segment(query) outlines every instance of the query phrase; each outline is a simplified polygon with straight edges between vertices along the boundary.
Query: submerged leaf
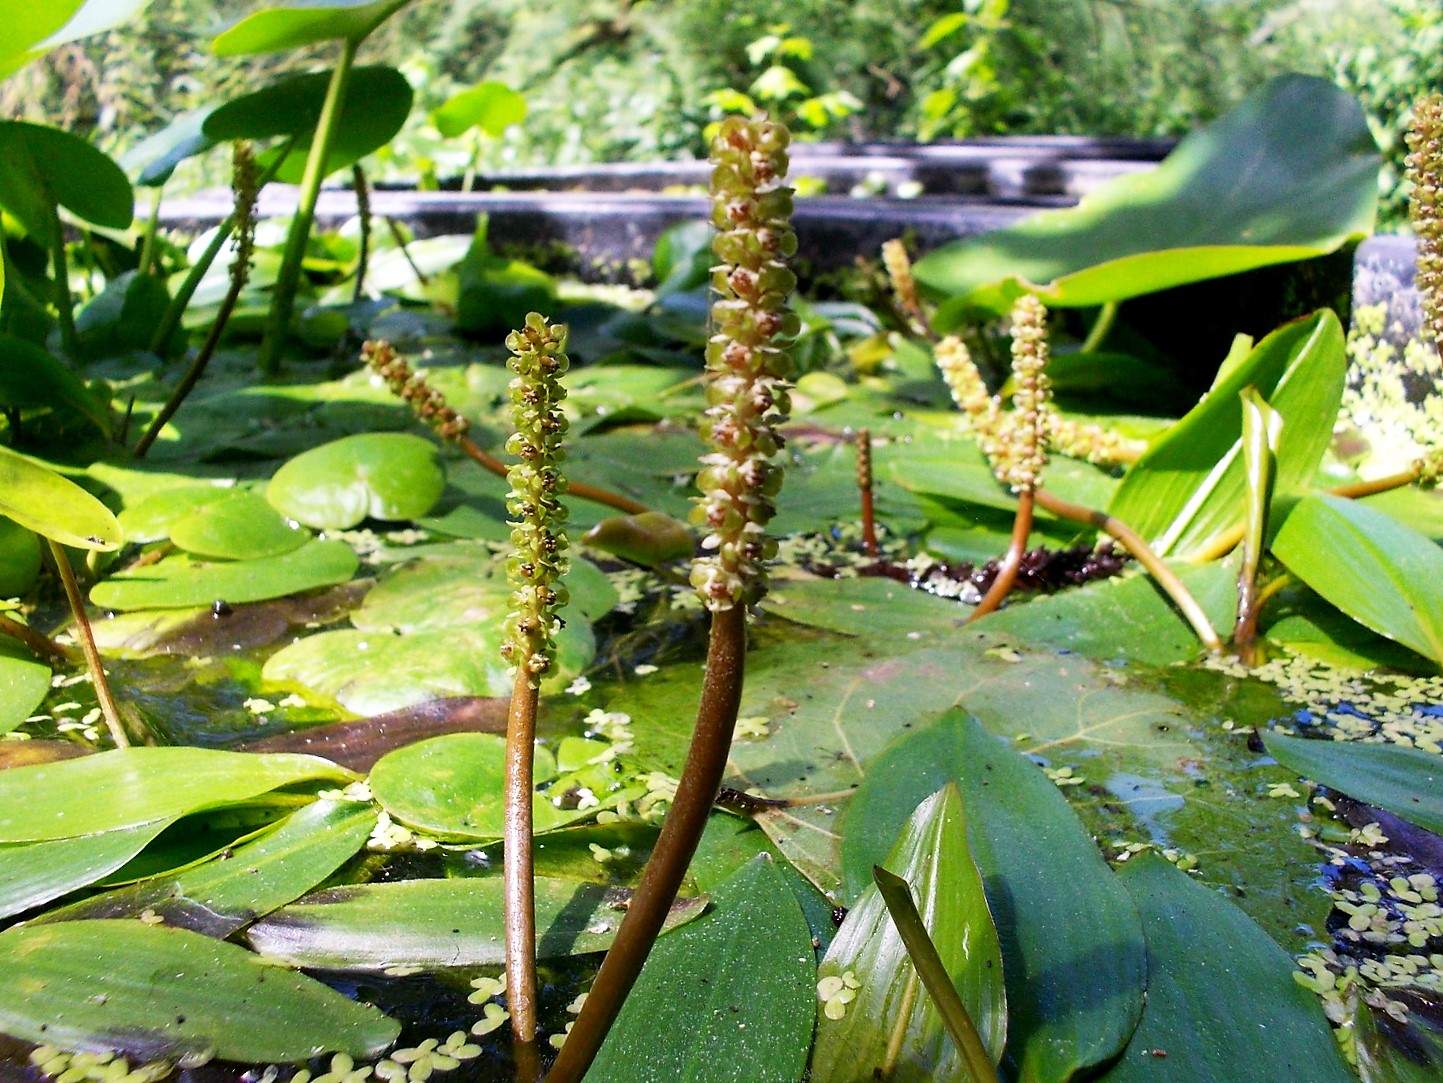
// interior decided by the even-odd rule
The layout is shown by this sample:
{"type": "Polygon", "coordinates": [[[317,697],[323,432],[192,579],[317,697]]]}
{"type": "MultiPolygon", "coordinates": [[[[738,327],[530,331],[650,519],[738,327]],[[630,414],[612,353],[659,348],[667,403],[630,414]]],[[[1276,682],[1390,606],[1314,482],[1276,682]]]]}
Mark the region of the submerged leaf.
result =
{"type": "Polygon", "coordinates": [[[706,914],[658,941],[586,1078],[594,1083],[746,1083],[763,1078],[771,1083],[794,1083],[803,1076],[811,1040],[815,1007],[815,971],[809,927],[796,899],[769,855],[753,859],[717,888],[706,914]]]}
{"type": "MultiPolygon", "coordinates": [[[[965,1078],[962,1057],[945,1031],[936,1007],[920,988],[920,981],[875,885],[865,890],[842,924],[819,970],[822,1007],[810,1077],[817,1083],[883,1078],[901,1081],[965,1078]]],[[[905,826],[885,864],[915,886],[920,898],[919,910],[948,973],[994,1062],[1001,1056],[1007,1029],[1001,949],[987,904],[980,875],[970,853],[960,793],[950,784],[920,804],[905,826]]]]}
{"type": "Polygon", "coordinates": [[[295,1062],[332,1050],[360,1057],[378,1054],[396,1040],[401,1026],[373,1007],[350,1000],[313,979],[273,966],[240,947],[186,931],[129,920],[105,920],[19,926],[0,934],[0,1031],[27,1040],[73,1050],[118,1051],[146,1060],[217,1057],[229,1060],[295,1062]]]}

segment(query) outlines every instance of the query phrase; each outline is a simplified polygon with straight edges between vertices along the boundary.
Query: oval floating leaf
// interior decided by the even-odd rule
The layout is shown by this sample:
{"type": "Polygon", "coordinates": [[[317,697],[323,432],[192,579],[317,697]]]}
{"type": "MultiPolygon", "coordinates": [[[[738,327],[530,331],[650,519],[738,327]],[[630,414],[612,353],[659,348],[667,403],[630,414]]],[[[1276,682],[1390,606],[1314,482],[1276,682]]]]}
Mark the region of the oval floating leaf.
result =
{"type": "Polygon", "coordinates": [[[432,123],[444,137],[453,138],[474,127],[493,137],[500,138],[508,127],[519,124],[525,119],[527,110],[525,98],[502,82],[488,81],[454,95],[430,114],[432,123]]]}
{"type": "Polygon", "coordinates": [[[402,433],[374,433],[344,437],[298,455],[280,468],[270,481],[265,496],[281,514],[313,528],[325,530],[349,529],[368,517],[385,520],[410,520],[426,514],[435,504],[445,486],[445,476],[437,458],[437,446],[418,436],[402,433]]]}
{"type": "MultiPolygon", "coordinates": [[[[281,909],[251,927],[246,937],[258,952],[299,966],[355,970],[383,970],[394,966],[447,967],[498,965],[504,961],[504,881],[499,877],[403,881],[327,889],[281,909]]],[[[537,955],[541,960],[605,950],[613,939],[631,892],[575,880],[540,876],[536,878],[537,955]]],[[[699,915],[707,903],[704,897],[677,899],[665,924],[668,929],[699,915]]]]}
{"type": "Polygon", "coordinates": [[[796,898],[769,856],[760,854],[717,888],[706,914],[659,941],[586,1077],[594,1083],[746,1083],[761,1079],[779,1083],[796,1083],[805,1071],[815,1012],[815,973],[810,930],[796,898]]]}
{"type": "Polygon", "coordinates": [[[240,560],[249,560],[282,555],[304,546],[310,539],[310,533],[297,524],[284,518],[261,496],[248,490],[212,490],[219,499],[175,521],[170,528],[170,539],[176,546],[200,557],[240,560]]]}
{"type": "Polygon", "coordinates": [[[1341,1055],[1317,1000],[1292,979],[1293,960],[1252,921],[1217,892],[1195,882],[1158,855],[1144,852],[1128,861],[1118,874],[1137,904],[1146,938],[1148,955],[1147,1004],[1140,1023],[1121,1060],[1099,1079],[1108,1083],[1213,1083],[1224,1080],[1279,1080],[1305,1078],[1311,1083],[1357,1083],[1341,1055]]]}
{"type": "Polygon", "coordinates": [[[359,42],[390,16],[406,4],[409,0],[308,0],[304,4],[270,7],[253,13],[217,37],[211,45],[215,54],[221,56],[280,51],[340,39],[359,42]]]}
{"type": "Polygon", "coordinates": [[[137,747],[107,751],[78,759],[0,771],[0,842],[24,842],[72,837],[122,829],[244,801],[280,787],[308,781],[350,782],[351,773],[319,757],[290,754],[251,754],[185,747],[137,747]]]}
{"type": "MultiPolygon", "coordinates": [[[[814,1083],[833,1083],[870,1078],[902,1080],[965,1079],[962,1058],[946,1032],[934,1003],[923,994],[914,966],[875,885],[863,892],[838,931],[819,970],[819,978],[858,982],[851,1000],[824,999],[812,1061],[814,1083]]],[[[921,917],[994,1063],[1001,1055],[1007,1028],[1001,950],[976,865],[972,862],[960,794],[952,783],[924,800],[907,822],[885,864],[915,886],[921,899],[921,917]]]]}
{"type": "Polygon", "coordinates": [[[123,533],[114,515],[92,495],[53,470],[0,446],[0,513],[32,531],[55,542],[83,549],[107,551],[119,548],[123,541],[123,533]]]}
{"type": "Polygon", "coordinates": [[[1443,834],[1443,760],[1435,753],[1399,745],[1297,738],[1270,731],[1263,733],[1264,744],[1279,763],[1305,777],[1367,804],[1377,806],[1437,834],[1443,834]]]}
{"type": "Polygon", "coordinates": [[[1107,510],[1146,537],[1162,555],[1192,556],[1244,522],[1247,488],[1242,443],[1242,415],[1238,395],[1249,385],[1256,389],[1283,420],[1275,461],[1275,491],[1280,494],[1295,493],[1309,485],[1331,437],[1341,397],[1347,362],[1342,327],[1329,309],[1304,319],[1291,322],[1269,335],[1235,365],[1224,371],[1203,401],[1154,443],[1128,472],[1107,510]]]}
{"type": "Polygon", "coordinates": [[[7,165],[0,173],[0,204],[20,222],[25,230],[49,248],[59,240],[54,235],[58,225],[54,212],[57,205],[96,225],[116,229],[128,228],[132,220],[134,199],[130,182],[112,159],[80,137],[53,127],[12,120],[0,121],[0,157],[7,165]]]}
{"type": "Polygon", "coordinates": [[[690,557],[695,552],[696,540],[685,524],[661,512],[646,512],[634,515],[610,517],[603,519],[586,532],[582,539],[584,544],[645,567],[653,567],[674,560],[690,557]]]}
{"type": "Polygon", "coordinates": [[[1324,78],[1289,74],[1271,80],[1222,118],[1186,137],[1158,169],[1119,178],[1085,197],[1076,208],[1044,212],[1014,226],[945,246],[919,261],[914,272],[920,282],[953,298],[937,315],[938,328],[955,327],[969,308],[982,307],[1002,314],[1022,292],[1035,292],[1052,306],[1096,305],[1254,268],[1319,256],[1371,232],[1376,204],[1378,155],[1358,102],[1324,78]]]}
{"type": "Polygon", "coordinates": [[[311,978],[276,967],[237,946],[187,931],[128,920],[103,920],[20,926],[0,934],[0,1030],[23,1039],[74,1050],[119,1051],[148,1060],[209,1056],[242,1061],[294,1062],[331,1050],[362,1058],[380,1053],[398,1037],[401,1026],[371,1006],[352,1001],[311,978]]]}
{"type": "Polygon", "coordinates": [[[1329,602],[1366,627],[1429,658],[1435,665],[1443,666],[1443,551],[1430,539],[1402,525],[1387,514],[1360,503],[1326,495],[1302,498],[1287,516],[1274,539],[1272,551],[1295,575],[1329,602]]]}
{"type": "Polygon", "coordinates": [[[131,827],[89,835],[27,843],[0,844],[0,917],[19,914],[107,876],[128,862],[173,821],[161,819],[131,827]]]}
{"type": "MultiPolygon", "coordinates": [[[[275,178],[285,183],[300,182],[310,141],[317,128],[332,73],[317,72],[280,79],[274,84],[236,98],[214,109],[203,121],[203,135],[218,142],[245,139],[291,138],[295,141],[275,178]]],[[[326,161],[326,175],[349,166],[388,143],[402,127],[411,109],[413,93],[405,77],[389,66],[353,68],[348,79],[338,127],[326,161]]],[[[259,157],[261,167],[268,165],[276,150],[259,157]]]]}
{"type": "Polygon", "coordinates": [[[155,564],[126,570],[95,585],[90,592],[91,601],[102,608],[122,610],[208,606],[218,600],[233,604],[266,600],[350,581],[360,563],[354,551],[342,541],[310,541],[286,554],[253,560],[201,563],[183,555],[168,557],[155,564]]]}

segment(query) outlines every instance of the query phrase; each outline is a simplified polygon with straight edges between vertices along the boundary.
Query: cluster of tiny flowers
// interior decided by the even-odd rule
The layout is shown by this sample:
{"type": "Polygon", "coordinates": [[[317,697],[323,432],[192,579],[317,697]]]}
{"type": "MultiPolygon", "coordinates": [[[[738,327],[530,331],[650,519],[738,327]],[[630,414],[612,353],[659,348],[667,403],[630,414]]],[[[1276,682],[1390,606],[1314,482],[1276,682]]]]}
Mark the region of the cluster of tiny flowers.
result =
{"type": "Polygon", "coordinates": [[[435,432],[442,440],[455,440],[464,435],[469,427],[469,422],[448,405],[442,393],[429,386],[423,374],[412,370],[404,357],[396,352],[388,341],[367,341],[362,348],[361,359],[384,380],[391,392],[408,403],[418,418],[435,432]]]}
{"type": "Polygon", "coordinates": [[[237,292],[248,281],[253,254],[256,223],[256,202],[259,191],[259,180],[252,144],[245,140],[237,140],[233,147],[232,191],[234,204],[235,236],[235,257],[229,270],[237,292]]]}
{"type": "Polygon", "coordinates": [[[974,431],[980,434],[995,432],[1000,416],[999,402],[990,395],[965,343],[958,336],[946,336],[935,347],[935,361],[956,405],[968,419],[974,431]]]}
{"type": "Polygon", "coordinates": [[[694,563],[690,581],[707,607],[717,612],[758,600],[765,591],[764,562],[775,554],[775,542],[766,536],[765,527],[776,511],[773,499],[781,487],[782,469],[771,460],[783,442],[775,430],[790,406],[783,382],[790,373],[790,357],[776,340],[796,333],[798,325],[785,303],[797,280],[783,261],[795,252],[797,242],[789,224],[793,191],[781,182],[786,170],[789,134],[784,126],[770,121],[732,118],[723,123],[714,142],[713,222],[719,232],[712,245],[720,264],[713,269],[712,286],[719,295],[712,307],[713,332],[707,347],[708,407],[701,427],[713,450],[703,458],[697,484],[702,493],[691,519],[710,532],[702,544],[709,554],[694,563]]]}
{"type": "Polygon", "coordinates": [[[1050,385],[1045,370],[1049,357],[1046,339],[1046,309],[1035,295],[1025,294],[1015,302],[1012,312],[1013,334],[1011,351],[1014,385],[1013,410],[1001,434],[1000,447],[993,447],[994,442],[984,440],[984,449],[999,480],[1009,485],[1014,492],[1032,490],[1040,483],[1041,473],[1047,461],[1048,438],[1052,427],[1049,407],[1050,385]]]}
{"type": "Polygon", "coordinates": [[[508,578],[515,588],[503,654],[507,661],[528,673],[534,686],[550,667],[555,653],[556,612],[567,603],[567,592],[558,584],[570,566],[565,556],[568,543],[563,528],[568,512],[561,498],[567,487],[559,466],[565,456],[562,441],[568,424],[559,407],[566,394],[558,378],[568,369],[565,326],[553,326],[537,313],[530,313],[522,330],[511,333],[506,341],[515,375],[509,385],[515,431],[506,444],[507,452],[520,460],[506,475],[511,486],[506,507],[511,515],[513,556],[507,562],[508,578]]]}
{"type": "Polygon", "coordinates": [[[1052,410],[1050,417],[1049,444],[1057,454],[1103,466],[1116,465],[1136,459],[1146,447],[1146,442],[1129,438],[1095,424],[1080,422],[1073,418],[1063,417],[1052,410]]]}
{"type": "Polygon", "coordinates": [[[1417,239],[1417,283],[1427,328],[1435,343],[1443,347],[1443,190],[1439,189],[1443,181],[1443,95],[1434,92],[1416,102],[1406,139],[1410,152],[1406,160],[1408,178],[1412,185],[1410,200],[1411,223],[1417,239]]]}
{"type": "Polygon", "coordinates": [[[893,239],[882,244],[883,264],[893,290],[895,302],[899,312],[906,316],[914,331],[922,331],[925,326],[925,318],[910,260],[905,246],[901,240],[893,239]]]}

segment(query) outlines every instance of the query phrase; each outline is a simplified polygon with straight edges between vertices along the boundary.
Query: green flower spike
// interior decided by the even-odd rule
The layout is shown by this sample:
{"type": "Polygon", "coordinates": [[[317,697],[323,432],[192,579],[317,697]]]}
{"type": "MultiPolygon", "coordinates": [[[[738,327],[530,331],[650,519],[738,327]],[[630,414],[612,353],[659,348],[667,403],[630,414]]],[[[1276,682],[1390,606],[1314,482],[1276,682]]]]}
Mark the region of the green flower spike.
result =
{"type": "Polygon", "coordinates": [[[508,577],[516,589],[506,628],[508,640],[502,649],[506,660],[530,673],[533,688],[550,666],[555,654],[554,632],[558,623],[556,612],[568,602],[565,589],[558,585],[570,565],[564,555],[568,544],[563,527],[568,513],[560,498],[568,488],[559,466],[565,456],[561,443],[569,424],[559,408],[567,393],[558,379],[570,365],[564,350],[568,331],[564,325],[552,326],[538,313],[530,313],[522,330],[510,333],[506,341],[515,375],[509,386],[515,432],[505,447],[520,460],[506,475],[511,486],[507,506],[512,516],[514,554],[508,563],[508,577]]]}
{"type": "Polygon", "coordinates": [[[1410,216],[1418,247],[1416,280],[1429,337],[1443,350],[1443,95],[1433,92],[1415,103],[1412,121],[1405,136],[1410,152],[1406,160],[1408,178],[1412,185],[1410,200],[1410,216]]]}
{"type": "Polygon", "coordinates": [[[719,612],[758,601],[766,589],[765,561],[775,555],[776,543],[765,535],[765,526],[775,513],[774,498],[782,485],[782,469],[771,460],[783,442],[775,428],[790,408],[784,381],[790,372],[790,356],[777,340],[797,334],[798,322],[785,303],[797,280],[782,261],[796,252],[796,238],[789,225],[793,191],[784,185],[789,135],[785,127],[767,120],[725,120],[714,143],[713,222],[719,231],[712,248],[720,263],[712,271],[712,286],[719,296],[712,305],[712,335],[707,347],[708,405],[702,428],[713,449],[704,459],[698,482],[702,495],[692,513],[692,523],[710,531],[702,546],[711,554],[694,562],[690,580],[709,609],[719,612]]]}

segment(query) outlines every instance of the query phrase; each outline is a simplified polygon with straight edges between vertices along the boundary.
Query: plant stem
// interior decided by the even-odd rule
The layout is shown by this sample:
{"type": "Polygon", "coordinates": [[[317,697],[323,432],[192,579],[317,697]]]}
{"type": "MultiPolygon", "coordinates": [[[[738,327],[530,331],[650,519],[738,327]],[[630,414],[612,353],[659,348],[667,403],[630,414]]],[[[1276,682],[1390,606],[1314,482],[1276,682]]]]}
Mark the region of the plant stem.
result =
{"type": "Polygon", "coordinates": [[[510,701],[506,738],[503,841],[504,853],[506,964],[508,998],[513,1035],[517,1043],[530,1044],[536,1040],[536,1010],[535,921],[533,839],[534,743],[538,694],[527,667],[520,665],[510,701]]]}
{"type": "Polygon", "coordinates": [[[979,602],[965,623],[970,623],[998,609],[1015,583],[1025,551],[1033,520],[1034,490],[1029,488],[1019,493],[1019,502],[1008,549],[989,590],[979,602]]]}
{"type": "Polygon", "coordinates": [[[47,539],[57,572],[61,580],[80,636],[81,644],[96,692],[99,706],[116,748],[125,748],[131,746],[104,671],[102,662],[85,609],[85,604],[67,556],[62,546],[53,540],[47,539]]]}
{"type": "Polygon", "coordinates": [[[596,1054],[636,980],[674,900],[718,794],[728,757],[742,690],[745,648],[745,607],[738,605],[713,612],[703,688],[694,732],[678,789],[639,885],[583,1007],[547,1079],[547,1083],[579,1083],[596,1054]]]}
{"type": "Polygon", "coordinates": [[[66,663],[73,661],[71,653],[64,647],[40,631],[0,613],[0,634],[7,635],[21,642],[37,655],[50,656],[66,663]]]}
{"type": "Polygon", "coordinates": [[[1410,485],[1418,481],[1420,474],[1419,467],[1415,466],[1407,470],[1379,478],[1336,486],[1328,490],[1331,495],[1354,499],[1374,495],[1410,485]]]}
{"type": "Polygon", "coordinates": [[[273,290],[272,301],[258,357],[259,368],[265,375],[274,375],[279,372],[281,348],[288,333],[307,243],[314,218],[315,207],[341,117],[345,94],[359,41],[348,37],[343,41],[341,54],[331,76],[300,184],[297,206],[290,227],[280,269],[273,290]]]}
{"type": "Polygon", "coordinates": [[[415,262],[409,250],[408,242],[394,218],[388,216],[384,219],[393,238],[412,272],[414,273],[419,283],[424,286],[429,284],[430,279],[415,262]]]}
{"type": "MultiPolygon", "coordinates": [[[[613,508],[628,514],[639,514],[653,510],[641,503],[603,488],[568,480],[567,495],[613,508]]],[[[467,436],[462,435],[455,438],[456,445],[482,468],[498,476],[506,477],[508,469],[504,463],[482,449],[467,436]]]]}
{"type": "Polygon", "coordinates": [[[1039,506],[1062,518],[1091,525],[1107,533],[1126,548],[1143,566],[1177,606],[1207,649],[1214,654],[1221,653],[1222,644],[1208,617],[1191,593],[1141,536],[1125,523],[1103,512],[1068,502],[1038,487],[1034,495],[1039,506]]]}
{"type": "Polygon", "coordinates": [[[871,434],[868,428],[859,429],[855,438],[857,483],[859,488],[861,505],[861,522],[864,548],[867,555],[873,557],[877,556],[878,550],[875,522],[871,444],[871,434]]]}
{"type": "Polygon", "coordinates": [[[163,189],[158,184],[152,190],[150,213],[138,261],[138,274],[147,275],[151,273],[151,267],[154,261],[157,241],[159,213],[163,189]]]}
{"type": "Polygon", "coordinates": [[[78,337],[74,320],[73,301],[69,285],[69,270],[65,252],[65,242],[63,230],[57,207],[51,206],[52,240],[51,259],[56,291],[56,303],[61,343],[64,351],[72,361],[78,360],[79,352],[78,337]]]}
{"type": "Polygon", "coordinates": [[[352,298],[353,304],[358,304],[365,296],[364,285],[367,269],[371,239],[371,224],[370,191],[365,173],[358,162],[352,166],[353,183],[356,197],[359,226],[359,250],[355,284],[352,298]]]}
{"type": "Polygon", "coordinates": [[[1080,352],[1085,353],[1095,352],[1099,349],[1114,325],[1119,309],[1119,303],[1115,301],[1108,301],[1101,306],[1096,319],[1080,348],[1080,352]]]}

